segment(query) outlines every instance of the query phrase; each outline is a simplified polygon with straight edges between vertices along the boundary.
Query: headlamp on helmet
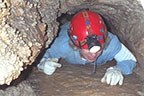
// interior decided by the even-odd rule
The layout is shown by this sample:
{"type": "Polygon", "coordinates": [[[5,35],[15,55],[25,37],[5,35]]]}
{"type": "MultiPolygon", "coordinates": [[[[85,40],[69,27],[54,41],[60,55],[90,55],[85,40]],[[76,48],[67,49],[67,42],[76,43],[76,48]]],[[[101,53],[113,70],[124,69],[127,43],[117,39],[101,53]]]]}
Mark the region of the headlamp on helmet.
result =
{"type": "Polygon", "coordinates": [[[89,49],[91,53],[95,53],[99,51],[101,49],[101,45],[97,39],[97,36],[95,35],[91,35],[93,36],[88,36],[86,37],[88,48],[89,49]]]}

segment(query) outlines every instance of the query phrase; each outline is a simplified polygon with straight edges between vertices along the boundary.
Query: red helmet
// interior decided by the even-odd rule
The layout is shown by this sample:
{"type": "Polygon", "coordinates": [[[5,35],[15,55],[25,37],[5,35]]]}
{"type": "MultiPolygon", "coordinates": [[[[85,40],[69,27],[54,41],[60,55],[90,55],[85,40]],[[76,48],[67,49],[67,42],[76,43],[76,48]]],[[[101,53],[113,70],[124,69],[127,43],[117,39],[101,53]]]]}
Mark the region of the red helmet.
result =
{"type": "Polygon", "coordinates": [[[87,10],[85,10],[80,12],[79,12],[75,15],[74,16],[71,21],[70,24],[70,37],[74,44],[78,47],[84,49],[89,49],[93,43],[97,46],[101,46],[101,48],[103,44],[104,44],[107,37],[107,30],[103,20],[99,14],[98,13],[87,10]]]}

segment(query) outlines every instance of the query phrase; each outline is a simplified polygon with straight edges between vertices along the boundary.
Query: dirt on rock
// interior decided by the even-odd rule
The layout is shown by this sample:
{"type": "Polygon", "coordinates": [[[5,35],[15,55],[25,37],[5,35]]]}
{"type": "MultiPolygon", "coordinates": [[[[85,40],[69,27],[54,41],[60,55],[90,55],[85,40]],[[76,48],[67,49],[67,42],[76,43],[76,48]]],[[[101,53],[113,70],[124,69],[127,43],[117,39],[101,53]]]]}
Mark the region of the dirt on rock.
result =
{"type": "Polygon", "coordinates": [[[30,81],[33,86],[38,85],[39,85],[35,90],[38,95],[39,96],[144,96],[144,89],[143,91],[144,85],[142,84],[144,84],[143,80],[141,80],[139,76],[134,73],[133,74],[128,76],[124,76],[124,82],[122,86],[116,85],[118,86],[111,86],[100,82],[101,79],[105,73],[106,69],[115,63],[116,62],[108,62],[107,64],[100,66],[98,66],[96,70],[96,74],[92,74],[93,70],[93,65],[87,64],[89,65],[75,65],[69,64],[63,60],[62,60],[59,62],[63,65],[62,68],[57,69],[55,73],[53,75],[49,76],[41,72],[35,67],[30,77],[29,78],[30,81]],[[31,77],[31,81],[30,79],[31,77]]]}

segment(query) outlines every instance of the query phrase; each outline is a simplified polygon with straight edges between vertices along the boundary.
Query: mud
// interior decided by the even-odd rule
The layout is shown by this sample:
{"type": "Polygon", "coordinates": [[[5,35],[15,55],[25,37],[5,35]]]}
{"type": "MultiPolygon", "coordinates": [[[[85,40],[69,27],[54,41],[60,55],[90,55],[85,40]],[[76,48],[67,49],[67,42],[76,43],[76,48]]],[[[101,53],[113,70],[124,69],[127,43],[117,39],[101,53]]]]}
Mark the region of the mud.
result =
{"type": "Polygon", "coordinates": [[[38,96],[144,96],[144,89],[143,91],[144,85],[143,87],[144,82],[143,81],[137,74],[133,73],[132,75],[126,76],[125,75],[124,83],[122,86],[116,85],[118,86],[110,86],[106,84],[102,84],[100,81],[104,74],[106,70],[109,66],[113,66],[115,62],[114,61],[110,62],[109,62],[105,65],[99,66],[97,67],[96,74],[92,74],[93,69],[93,65],[87,64],[89,65],[75,65],[69,64],[63,60],[62,60],[59,62],[63,64],[63,67],[57,70],[56,71],[52,76],[48,76],[43,73],[39,71],[38,71],[36,67],[34,67],[33,71],[29,79],[32,85],[38,87],[33,87],[38,96]]]}

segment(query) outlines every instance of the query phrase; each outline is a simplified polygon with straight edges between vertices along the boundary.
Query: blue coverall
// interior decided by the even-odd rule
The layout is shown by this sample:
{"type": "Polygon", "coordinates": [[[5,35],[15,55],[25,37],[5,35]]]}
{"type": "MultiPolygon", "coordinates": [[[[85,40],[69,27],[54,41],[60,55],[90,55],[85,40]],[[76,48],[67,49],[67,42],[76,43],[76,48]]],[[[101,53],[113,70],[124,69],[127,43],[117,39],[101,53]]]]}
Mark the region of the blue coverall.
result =
{"type": "MultiPolygon", "coordinates": [[[[69,41],[70,39],[68,33],[69,27],[69,23],[67,23],[63,25],[62,24],[61,29],[58,35],[58,36],[54,41],[50,47],[50,48],[47,49],[43,57],[44,58],[62,58],[66,60],[68,62],[72,64],[86,64],[89,62],[87,61],[82,59],[80,55],[79,50],[75,50],[69,45],[69,41]]],[[[110,60],[116,59],[117,62],[116,67],[120,69],[122,73],[122,74],[126,75],[131,74],[136,65],[136,60],[130,59],[125,58],[121,60],[117,60],[116,58],[122,59],[121,58],[124,54],[125,56],[125,52],[121,51],[119,55],[115,58],[116,54],[120,51],[122,47],[121,43],[118,39],[117,36],[109,32],[108,31],[108,36],[110,39],[109,45],[104,49],[102,53],[97,59],[95,62],[95,64],[100,65],[100,64],[104,64],[108,61],[112,61],[110,60]],[[122,56],[119,56],[120,55],[122,56]]]]}

